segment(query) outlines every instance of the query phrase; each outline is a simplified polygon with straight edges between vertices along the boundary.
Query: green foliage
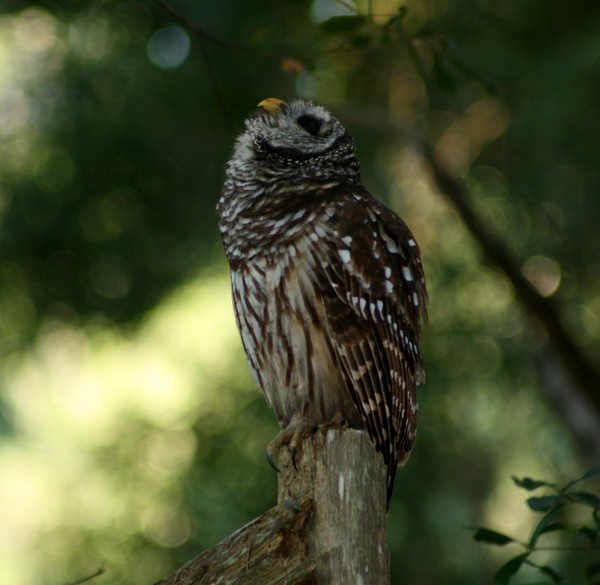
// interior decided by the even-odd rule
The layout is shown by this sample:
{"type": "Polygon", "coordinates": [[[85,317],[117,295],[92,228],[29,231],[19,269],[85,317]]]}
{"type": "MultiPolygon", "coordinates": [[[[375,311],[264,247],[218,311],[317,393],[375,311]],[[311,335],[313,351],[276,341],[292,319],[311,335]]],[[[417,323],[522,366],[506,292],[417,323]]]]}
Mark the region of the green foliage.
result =
{"type": "MultiPolygon", "coordinates": [[[[576,491],[571,490],[576,485],[600,476],[600,467],[592,469],[561,487],[544,480],[537,480],[526,477],[521,479],[513,477],[514,484],[529,492],[545,487],[556,493],[527,499],[526,503],[531,510],[542,514],[535,524],[529,540],[525,542],[487,528],[477,528],[473,537],[478,542],[499,546],[513,544],[524,548],[526,552],[514,556],[498,569],[494,578],[495,585],[508,585],[513,577],[524,567],[531,567],[551,580],[543,582],[564,585],[579,583],[576,576],[567,577],[564,572],[548,565],[541,565],[531,559],[534,555],[552,550],[554,557],[566,552],[570,555],[588,554],[591,558],[586,566],[585,577],[588,585],[599,583],[595,578],[600,572],[600,565],[591,559],[597,559],[600,548],[600,497],[597,493],[576,491]],[[549,546],[541,537],[556,532],[561,538],[558,543],[554,542],[549,546]],[[587,514],[583,516],[579,513],[581,506],[587,514]]],[[[578,569],[586,564],[578,557],[578,569]]],[[[561,564],[566,564],[559,559],[555,559],[561,564]]]]}

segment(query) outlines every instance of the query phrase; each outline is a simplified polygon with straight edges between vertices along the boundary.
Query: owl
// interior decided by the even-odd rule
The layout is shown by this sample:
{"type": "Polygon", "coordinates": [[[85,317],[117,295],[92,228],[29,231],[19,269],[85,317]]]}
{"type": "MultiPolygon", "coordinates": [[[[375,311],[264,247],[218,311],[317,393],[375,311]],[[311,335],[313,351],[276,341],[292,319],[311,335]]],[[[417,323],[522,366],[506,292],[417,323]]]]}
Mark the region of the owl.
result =
{"type": "Polygon", "coordinates": [[[426,322],[428,297],[419,248],[406,223],[362,186],[359,165],[351,135],[328,110],[311,102],[298,100],[287,103],[273,97],[260,102],[258,111],[249,117],[226,167],[226,178],[218,206],[220,233],[229,263],[235,316],[252,376],[275,413],[282,429],[268,447],[269,460],[284,447],[290,449],[294,463],[303,439],[317,430],[337,426],[365,429],[387,465],[387,494],[390,499],[397,466],[406,462],[415,441],[417,410],[416,386],[425,379],[418,348],[421,337],[420,322],[426,322]]]}

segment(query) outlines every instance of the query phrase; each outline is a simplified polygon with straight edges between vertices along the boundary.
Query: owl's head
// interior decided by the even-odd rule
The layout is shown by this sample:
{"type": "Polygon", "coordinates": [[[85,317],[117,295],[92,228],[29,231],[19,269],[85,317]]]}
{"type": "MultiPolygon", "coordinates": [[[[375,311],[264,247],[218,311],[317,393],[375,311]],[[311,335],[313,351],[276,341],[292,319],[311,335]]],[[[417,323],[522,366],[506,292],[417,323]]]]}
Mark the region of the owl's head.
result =
{"type": "Polygon", "coordinates": [[[298,171],[304,174],[308,168],[324,177],[329,174],[338,175],[342,174],[348,178],[358,178],[358,162],[355,155],[353,141],[350,135],[338,120],[326,109],[309,101],[297,100],[287,103],[275,98],[268,98],[258,104],[260,110],[246,120],[246,129],[238,139],[231,162],[240,170],[247,171],[251,169],[270,170],[277,173],[298,171]]]}

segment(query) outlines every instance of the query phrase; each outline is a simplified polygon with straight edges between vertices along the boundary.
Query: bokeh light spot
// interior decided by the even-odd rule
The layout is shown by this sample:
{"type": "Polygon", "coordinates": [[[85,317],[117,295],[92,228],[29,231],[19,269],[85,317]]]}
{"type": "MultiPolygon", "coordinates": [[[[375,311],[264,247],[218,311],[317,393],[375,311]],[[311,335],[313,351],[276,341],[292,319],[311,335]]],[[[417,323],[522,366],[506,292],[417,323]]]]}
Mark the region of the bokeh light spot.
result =
{"type": "Polygon", "coordinates": [[[37,8],[25,10],[16,21],[15,32],[15,38],[20,48],[31,53],[41,53],[50,49],[57,40],[57,23],[55,19],[45,11],[37,8]]]}
{"type": "Polygon", "coordinates": [[[131,285],[131,277],[130,273],[122,259],[118,257],[106,257],[98,261],[92,268],[90,272],[90,279],[93,287],[96,292],[103,297],[111,299],[123,297],[128,291],[131,285]]]}
{"type": "Polygon", "coordinates": [[[172,69],[182,65],[188,56],[190,49],[190,39],[187,33],[181,28],[177,26],[169,26],[158,30],[152,35],[148,43],[147,52],[149,60],[158,67],[165,69],[172,69]]]}
{"type": "Polygon", "coordinates": [[[98,61],[106,57],[110,52],[113,47],[114,43],[108,21],[104,18],[93,16],[85,16],[74,20],[69,32],[69,44],[73,52],[81,58],[90,61],[98,61]]]}
{"type": "Polygon", "coordinates": [[[559,264],[553,259],[546,256],[537,255],[531,257],[523,263],[522,270],[523,274],[542,296],[547,297],[552,295],[559,287],[561,280],[561,269],[559,264]]]}

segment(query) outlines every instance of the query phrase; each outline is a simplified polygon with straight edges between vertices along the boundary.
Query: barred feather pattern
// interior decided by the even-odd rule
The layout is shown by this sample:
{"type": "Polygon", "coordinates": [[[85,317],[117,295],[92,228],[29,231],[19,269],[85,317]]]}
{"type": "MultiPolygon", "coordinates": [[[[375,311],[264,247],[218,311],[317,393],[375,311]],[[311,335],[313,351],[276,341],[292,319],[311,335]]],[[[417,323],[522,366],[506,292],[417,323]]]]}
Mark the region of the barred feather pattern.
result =
{"type": "Polygon", "coordinates": [[[421,320],[426,320],[427,293],[419,249],[406,224],[360,185],[359,168],[350,136],[327,111],[307,102],[293,102],[283,121],[271,114],[250,119],[227,169],[227,178],[219,205],[221,234],[230,266],[235,315],[252,376],[275,412],[282,428],[299,424],[319,424],[342,418],[351,426],[367,430],[377,450],[382,453],[388,469],[388,500],[392,490],[396,468],[408,458],[415,439],[417,410],[416,387],[424,378],[418,347],[421,320]],[[302,143],[295,134],[301,132],[291,123],[307,112],[332,131],[323,144],[302,143]],[[284,142],[285,130],[293,136],[289,146],[284,142]],[[272,129],[283,130],[273,138],[272,129]]]}

